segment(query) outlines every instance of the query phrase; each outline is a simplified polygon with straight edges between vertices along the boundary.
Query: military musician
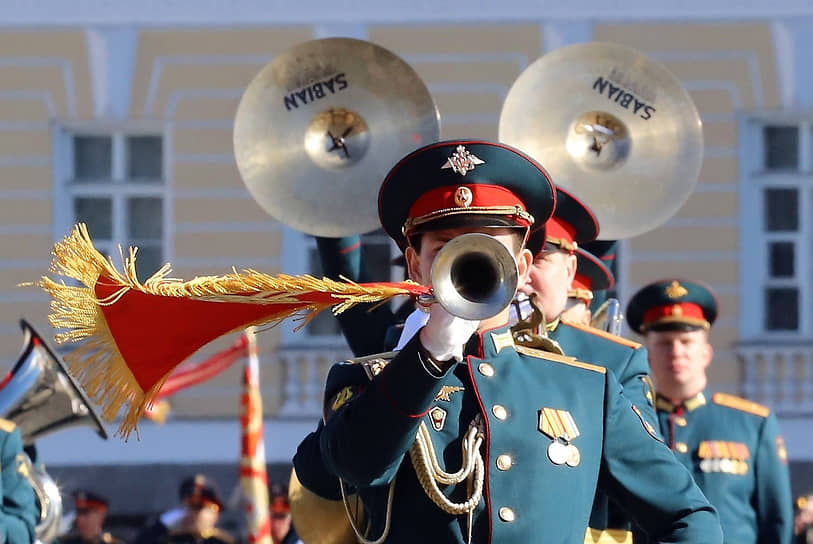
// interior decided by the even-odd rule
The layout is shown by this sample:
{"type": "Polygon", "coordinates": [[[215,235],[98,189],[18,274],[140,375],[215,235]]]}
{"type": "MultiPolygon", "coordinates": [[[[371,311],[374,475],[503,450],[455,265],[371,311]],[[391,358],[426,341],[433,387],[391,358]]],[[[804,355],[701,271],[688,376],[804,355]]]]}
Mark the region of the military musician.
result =
{"type": "MultiPolygon", "coordinates": [[[[508,309],[479,322],[454,317],[438,304],[431,304],[428,322],[394,358],[340,363],[331,368],[325,392],[326,422],[320,437],[321,452],[329,470],[356,488],[363,501],[368,530],[358,526],[359,534],[367,540],[385,539],[389,542],[529,542],[538,540],[540,529],[554,542],[583,542],[597,485],[619,500],[649,532],[665,542],[722,542],[716,513],[640,411],[625,398],[614,375],[602,367],[515,344],[508,323],[508,309]]],[[[500,144],[466,140],[436,143],[409,154],[392,169],[382,185],[379,202],[382,225],[404,251],[412,279],[428,284],[434,257],[448,241],[464,233],[484,232],[500,240],[517,257],[520,285],[527,279],[533,255],[523,247],[529,230],[550,217],[555,199],[548,176],[538,164],[517,150],[500,144]]]]}
{"type": "Polygon", "coordinates": [[[709,331],[718,314],[718,303],[711,289],[702,283],[680,279],[666,279],[646,285],[631,298],[627,310],[627,319],[631,328],[644,336],[657,395],[656,406],[660,427],[677,459],[691,471],[697,483],[719,513],[726,542],[739,544],[766,543],[784,544],[791,541],[793,532],[793,513],[786,448],[775,417],[767,407],[737,396],[707,390],[707,371],[713,357],[713,349],[709,341],[709,331]]]}

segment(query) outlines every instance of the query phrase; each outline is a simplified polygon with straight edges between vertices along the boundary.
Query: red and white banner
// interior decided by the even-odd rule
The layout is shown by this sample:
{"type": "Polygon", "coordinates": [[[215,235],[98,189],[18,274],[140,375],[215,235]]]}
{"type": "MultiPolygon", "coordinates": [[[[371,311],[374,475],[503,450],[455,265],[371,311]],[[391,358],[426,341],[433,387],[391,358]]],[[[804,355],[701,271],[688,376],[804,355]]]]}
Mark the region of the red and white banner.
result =
{"type": "Polygon", "coordinates": [[[159,391],[153,404],[148,405],[144,415],[155,422],[161,423],[165,421],[169,408],[169,404],[165,399],[178,391],[205,381],[225,370],[241,358],[248,356],[248,348],[249,342],[248,337],[244,334],[239,336],[229,348],[214,354],[202,362],[185,364],[178,368],[165,382],[159,391]]]}
{"type": "Polygon", "coordinates": [[[241,430],[240,486],[242,491],[248,534],[247,543],[272,544],[271,533],[267,474],[263,434],[263,414],[259,374],[259,363],[254,328],[246,329],[245,335],[248,340],[248,357],[245,364],[240,418],[241,430]]]}

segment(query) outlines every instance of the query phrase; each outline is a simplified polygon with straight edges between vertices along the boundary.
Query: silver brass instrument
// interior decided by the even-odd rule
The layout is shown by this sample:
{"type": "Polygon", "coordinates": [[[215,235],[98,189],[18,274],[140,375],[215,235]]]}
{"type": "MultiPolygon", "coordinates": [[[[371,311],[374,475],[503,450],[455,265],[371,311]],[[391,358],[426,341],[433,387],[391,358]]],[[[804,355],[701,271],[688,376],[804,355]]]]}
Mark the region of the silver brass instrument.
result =
{"type": "Polygon", "coordinates": [[[327,38],[302,43],[278,55],[255,76],[244,93],[236,114],[233,137],[235,158],[242,178],[253,197],[270,215],[294,229],[317,236],[341,237],[379,229],[377,209],[378,189],[387,172],[399,159],[415,149],[439,138],[439,114],[427,87],[411,66],[390,51],[370,42],[348,38],[327,38]]]}
{"type": "Polygon", "coordinates": [[[601,329],[614,335],[619,336],[621,333],[624,321],[624,317],[620,301],[614,298],[609,298],[600,306],[591,319],[591,325],[596,328],[601,329]]]}
{"type": "Polygon", "coordinates": [[[503,243],[487,234],[477,233],[468,233],[457,237],[446,243],[436,255],[431,270],[433,297],[418,297],[418,303],[424,305],[437,302],[453,315],[470,320],[482,320],[493,316],[509,306],[517,290],[518,274],[516,259],[503,243]]]}
{"type": "MultiPolygon", "coordinates": [[[[7,382],[0,391],[0,413],[4,418],[14,422],[20,430],[24,445],[30,445],[44,435],[72,426],[82,425],[94,428],[100,437],[107,440],[107,434],[85,395],[65,369],[60,359],[54,354],[43,340],[25,320],[21,320],[20,324],[24,334],[24,346],[7,382]]],[[[58,486],[41,465],[33,464],[26,454],[24,465],[21,470],[33,487],[40,506],[40,519],[35,530],[40,541],[49,542],[57,537],[62,514],[62,501],[58,486]]]]}
{"type": "Polygon", "coordinates": [[[527,152],[544,166],[554,181],[586,202],[599,219],[601,240],[630,238],[660,226],[675,214],[688,199],[698,180],[703,151],[703,137],[701,121],[693,101],[678,79],[664,67],[634,49],[615,44],[594,42],[567,46],[544,55],[522,72],[510,89],[504,102],[499,121],[499,139],[527,152]]]}

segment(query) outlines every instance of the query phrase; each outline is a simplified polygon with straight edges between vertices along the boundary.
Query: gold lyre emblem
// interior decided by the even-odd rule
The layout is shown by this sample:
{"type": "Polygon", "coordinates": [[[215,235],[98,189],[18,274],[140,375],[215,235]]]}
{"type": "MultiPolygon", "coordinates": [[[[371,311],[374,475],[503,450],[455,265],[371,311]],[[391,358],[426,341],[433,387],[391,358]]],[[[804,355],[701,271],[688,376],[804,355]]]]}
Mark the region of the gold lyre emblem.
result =
{"type": "Polygon", "coordinates": [[[451,155],[440,169],[448,169],[450,168],[455,172],[464,176],[470,171],[474,169],[478,165],[486,163],[477,157],[466,149],[463,145],[458,145],[452,157],[451,155]]]}
{"type": "Polygon", "coordinates": [[[454,197],[455,204],[459,207],[463,207],[468,208],[471,204],[473,200],[473,195],[471,189],[465,186],[461,186],[456,189],[454,197]]]}
{"type": "Polygon", "coordinates": [[[678,299],[688,294],[688,290],[683,286],[676,280],[673,280],[671,284],[665,288],[665,294],[671,299],[678,299]]]}
{"type": "Polygon", "coordinates": [[[442,401],[451,402],[451,394],[464,390],[464,387],[458,386],[454,386],[444,385],[435,397],[435,401],[442,401]]]}

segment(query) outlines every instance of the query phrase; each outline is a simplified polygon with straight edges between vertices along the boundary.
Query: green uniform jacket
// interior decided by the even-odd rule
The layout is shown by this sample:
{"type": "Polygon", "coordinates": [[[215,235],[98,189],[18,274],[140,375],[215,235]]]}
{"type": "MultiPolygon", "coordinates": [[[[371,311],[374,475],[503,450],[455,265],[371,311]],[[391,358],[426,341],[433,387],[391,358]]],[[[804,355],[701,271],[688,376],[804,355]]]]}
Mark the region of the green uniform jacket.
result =
{"type": "MultiPolygon", "coordinates": [[[[550,338],[558,342],[566,354],[581,361],[602,366],[612,371],[622,386],[624,395],[634,405],[638,408],[644,418],[657,427],[657,419],[653,405],[654,400],[648,373],[648,358],[646,349],[639,344],[594,328],[573,324],[566,321],[561,321],[549,334],[550,338]]],[[[603,530],[609,528],[629,530],[628,516],[609,500],[608,496],[600,490],[596,496],[590,520],[590,527],[603,530]]]]}
{"type": "MultiPolygon", "coordinates": [[[[467,516],[446,514],[427,497],[406,454],[422,421],[427,424],[440,469],[453,473],[462,466],[461,439],[478,413],[486,425],[482,448],[485,465],[485,492],[474,513],[472,542],[532,543],[544,536],[546,543],[582,543],[598,485],[621,503],[648,532],[665,542],[722,543],[718,517],[687,472],[623,395],[613,374],[600,368],[513,345],[507,327],[473,336],[467,347],[465,360],[441,375],[432,374],[421,354],[417,336],[371,381],[366,365],[341,363],[331,368],[326,389],[326,423],[320,437],[322,455],[330,470],[358,489],[373,529],[369,537],[376,539],[385,525],[388,487],[393,480],[395,487],[388,543],[459,543],[467,541],[467,516]],[[571,445],[578,449],[580,459],[572,466],[549,455],[552,442],[550,421],[557,420],[569,433],[571,445]],[[436,409],[446,412],[441,419],[436,409]]],[[[458,501],[467,496],[467,483],[442,487],[446,496],[458,501]]]]}
{"type": "Polygon", "coordinates": [[[6,542],[10,544],[27,544],[35,541],[35,527],[40,515],[34,492],[29,482],[21,473],[21,460],[24,455],[20,430],[7,420],[0,420],[0,460],[2,504],[0,511],[0,542],[6,542]]]}
{"type": "Polygon", "coordinates": [[[657,402],[658,414],[661,429],[678,460],[690,470],[699,486],[719,512],[726,543],[731,544],[786,544],[792,542],[793,524],[792,500],[786,450],[775,418],[766,407],[738,397],[706,391],[676,407],[660,397],[657,402]]]}

